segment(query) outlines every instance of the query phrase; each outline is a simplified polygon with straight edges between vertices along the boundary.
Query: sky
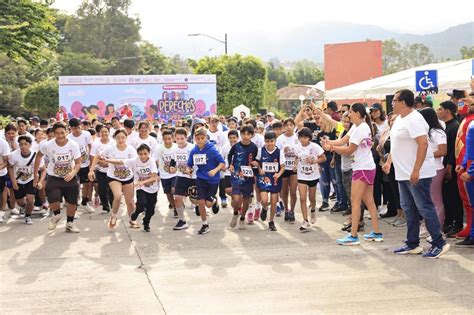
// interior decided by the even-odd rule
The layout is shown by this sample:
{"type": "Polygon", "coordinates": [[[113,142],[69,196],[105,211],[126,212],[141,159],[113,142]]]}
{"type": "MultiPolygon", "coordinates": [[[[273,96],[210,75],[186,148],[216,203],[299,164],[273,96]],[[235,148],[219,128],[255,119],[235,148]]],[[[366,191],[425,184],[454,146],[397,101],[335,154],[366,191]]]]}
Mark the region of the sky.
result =
{"type": "MultiPolygon", "coordinates": [[[[166,54],[177,53],[181,50],[196,56],[215,52],[214,54],[222,53],[223,45],[210,39],[202,37],[187,37],[191,33],[204,33],[223,40],[226,32],[229,37],[229,46],[237,50],[245,50],[245,47],[239,47],[232,39],[250,37],[254,34],[276,36],[281,32],[304,26],[308,22],[338,21],[379,26],[391,31],[416,34],[424,34],[440,32],[452,26],[473,21],[474,1],[470,0],[434,1],[421,1],[407,0],[387,1],[363,0],[351,1],[333,0],[327,1],[295,0],[282,2],[278,1],[240,0],[239,1],[181,0],[169,1],[147,0],[133,0],[128,14],[140,17],[142,27],[141,34],[143,38],[161,47],[166,54]]],[[[82,0],[55,0],[53,7],[73,14],[82,0]]],[[[242,41],[238,44],[243,46],[242,41]]]]}

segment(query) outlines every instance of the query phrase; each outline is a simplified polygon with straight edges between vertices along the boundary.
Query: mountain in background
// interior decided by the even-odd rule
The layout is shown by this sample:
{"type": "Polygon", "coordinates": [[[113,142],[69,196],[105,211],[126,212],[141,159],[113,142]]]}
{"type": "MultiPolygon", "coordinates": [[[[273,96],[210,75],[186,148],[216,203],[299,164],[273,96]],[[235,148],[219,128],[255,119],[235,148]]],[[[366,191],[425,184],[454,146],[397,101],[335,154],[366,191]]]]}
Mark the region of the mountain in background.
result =
{"type": "MultiPolygon", "coordinates": [[[[323,63],[324,57],[324,45],[328,44],[372,40],[384,40],[393,38],[402,44],[409,43],[422,43],[429,47],[436,60],[451,58],[456,59],[461,58],[459,50],[463,46],[474,46],[474,22],[451,27],[442,32],[424,35],[402,34],[390,31],[378,26],[340,22],[325,22],[321,23],[310,23],[295,29],[275,35],[263,34],[258,33],[237,35],[229,34],[229,52],[234,53],[255,55],[267,61],[274,58],[284,61],[291,61],[305,59],[323,63]]],[[[182,56],[191,55],[191,52],[183,51],[182,56]]]]}

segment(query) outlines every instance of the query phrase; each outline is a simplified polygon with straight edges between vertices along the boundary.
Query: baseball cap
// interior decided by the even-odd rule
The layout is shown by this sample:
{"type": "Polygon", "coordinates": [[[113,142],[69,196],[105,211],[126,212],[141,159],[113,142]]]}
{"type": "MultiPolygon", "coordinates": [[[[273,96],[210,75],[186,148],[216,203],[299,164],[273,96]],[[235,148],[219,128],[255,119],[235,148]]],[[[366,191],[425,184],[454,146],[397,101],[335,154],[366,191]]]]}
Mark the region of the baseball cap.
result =
{"type": "Polygon", "coordinates": [[[219,121],[219,117],[217,115],[213,115],[210,117],[210,121],[219,121]]]}
{"type": "Polygon", "coordinates": [[[233,116],[229,118],[228,121],[235,121],[233,122],[238,123],[238,119],[235,117],[233,116]]]}
{"type": "Polygon", "coordinates": [[[268,112],[266,116],[276,117],[274,116],[276,115],[272,112],[268,112]]]}
{"type": "Polygon", "coordinates": [[[442,107],[444,109],[451,111],[453,115],[455,115],[457,111],[458,107],[456,104],[450,101],[445,101],[441,103],[440,102],[440,107],[442,107]]]}
{"type": "Polygon", "coordinates": [[[370,110],[378,110],[382,112],[383,110],[382,106],[380,106],[382,105],[378,103],[374,103],[370,108],[370,110]]]}
{"type": "Polygon", "coordinates": [[[38,116],[34,116],[30,118],[30,121],[34,121],[34,120],[39,122],[40,120],[38,116]]]}

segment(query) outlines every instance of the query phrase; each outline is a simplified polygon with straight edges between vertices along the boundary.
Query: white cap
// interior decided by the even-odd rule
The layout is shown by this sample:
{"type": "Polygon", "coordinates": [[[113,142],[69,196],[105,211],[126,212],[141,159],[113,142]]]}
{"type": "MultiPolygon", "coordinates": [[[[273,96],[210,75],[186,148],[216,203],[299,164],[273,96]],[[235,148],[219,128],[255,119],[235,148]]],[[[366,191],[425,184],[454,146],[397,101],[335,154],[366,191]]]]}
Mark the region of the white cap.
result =
{"type": "Polygon", "coordinates": [[[275,117],[275,114],[273,112],[269,112],[268,111],[267,116],[270,116],[275,117]]]}

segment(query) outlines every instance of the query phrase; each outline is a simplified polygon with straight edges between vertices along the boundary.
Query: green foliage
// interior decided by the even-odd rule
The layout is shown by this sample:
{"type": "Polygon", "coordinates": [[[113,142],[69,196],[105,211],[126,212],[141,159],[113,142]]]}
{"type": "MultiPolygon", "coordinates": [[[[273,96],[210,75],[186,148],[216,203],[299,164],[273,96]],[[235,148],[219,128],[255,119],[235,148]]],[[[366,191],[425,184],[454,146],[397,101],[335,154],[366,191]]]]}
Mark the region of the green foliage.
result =
{"type": "Polygon", "coordinates": [[[277,91],[277,82],[268,80],[267,78],[264,83],[264,89],[263,108],[269,109],[267,110],[272,111],[277,108],[276,107],[278,102],[278,97],[276,93],[277,91]]]}
{"type": "Polygon", "coordinates": [[[26,89],[25,98],[25,106],[30,112],[44,116],[50,115],[54,115],[57,110],[59,106],[58,84],[56,80],[43,80],[45,81],[38,82],[32,85],[26,89]]]}
{"type": "Polygon", "coordinates": [[[282,66],[281,65],[277,66],[274,63],[270,62],[267,66],[267,68],[268,80],[273,81],[276,83],[277,89],[279,89],[283,87],[288,86],[289,82],[289,75],[287,70],[282,66]]]}
{"type": "Polygon", "coordinates": [[[231,114],[234,107],[243,104],[249,107],[255,113],[262,105],[264,101],[264,86],[266,78],[266,70],[264,64],[258,59],[251,56],[243,57],[240,55],[228,55],[219,57],[206,57],[199,60],[194,70],[196,74],[217,74],[217,84],[218,112],[221,114],[231,114]]]}
{"type": "Polygon", "coordinates": [[[53,11],[45,4],[35,1],[28,0],[12,1],[5,1],[0,1],[0,52],[4,52],[8,57],[17,62],[23,59],[34,64],[39,62],[46,57],[42,52],[46,48],[53,48],[57,44],[58,34],[57,30],[54,25],[54,18],[53,11]]]}
{"type": "Polygon", "coordinates": [[[289,76],[289,80],[291,83],[307,85],[314,85],[320,81],[324,80],[324,74],[317,66],[314,62],[307,60],[302,60],[297,62],[296,62],[293,69],[291,69],[289,76]]]}
{"type": "Polygon", "coordinates": [[[461,58],[464,59],[474,58],[474,46],[469,47],[465,46],[463,46],[460,50],[461,58]]]}
{"type": "Polygon", "coordinates": [[[104,75],[108,73],[109,69],[113,67],[113,65],[109,60],[103,59],[95,58],[89,54],[85,53],[79,53],[67,51],[59,56],[58,61],[60,68],[60,75],[104,75]]]}
{"type": "Polygon", "coordinates": [[[433,62],[434,58],[428,47],[423,44],[407,44],[403,47],[393,39],[383,41],[382,51],[383,73],[385,74],[389,74],[433,62]]]}
{"type": "Polygon", "coordinates": [[[22,93],[22,89],[27,87],[29,81],[27,77],[30,67],[26,61],[21,59],[16,63],[4,54],[0,54],[0,113],[13,113],[14,109],[19,108],[23,102],[22,93]]]}

